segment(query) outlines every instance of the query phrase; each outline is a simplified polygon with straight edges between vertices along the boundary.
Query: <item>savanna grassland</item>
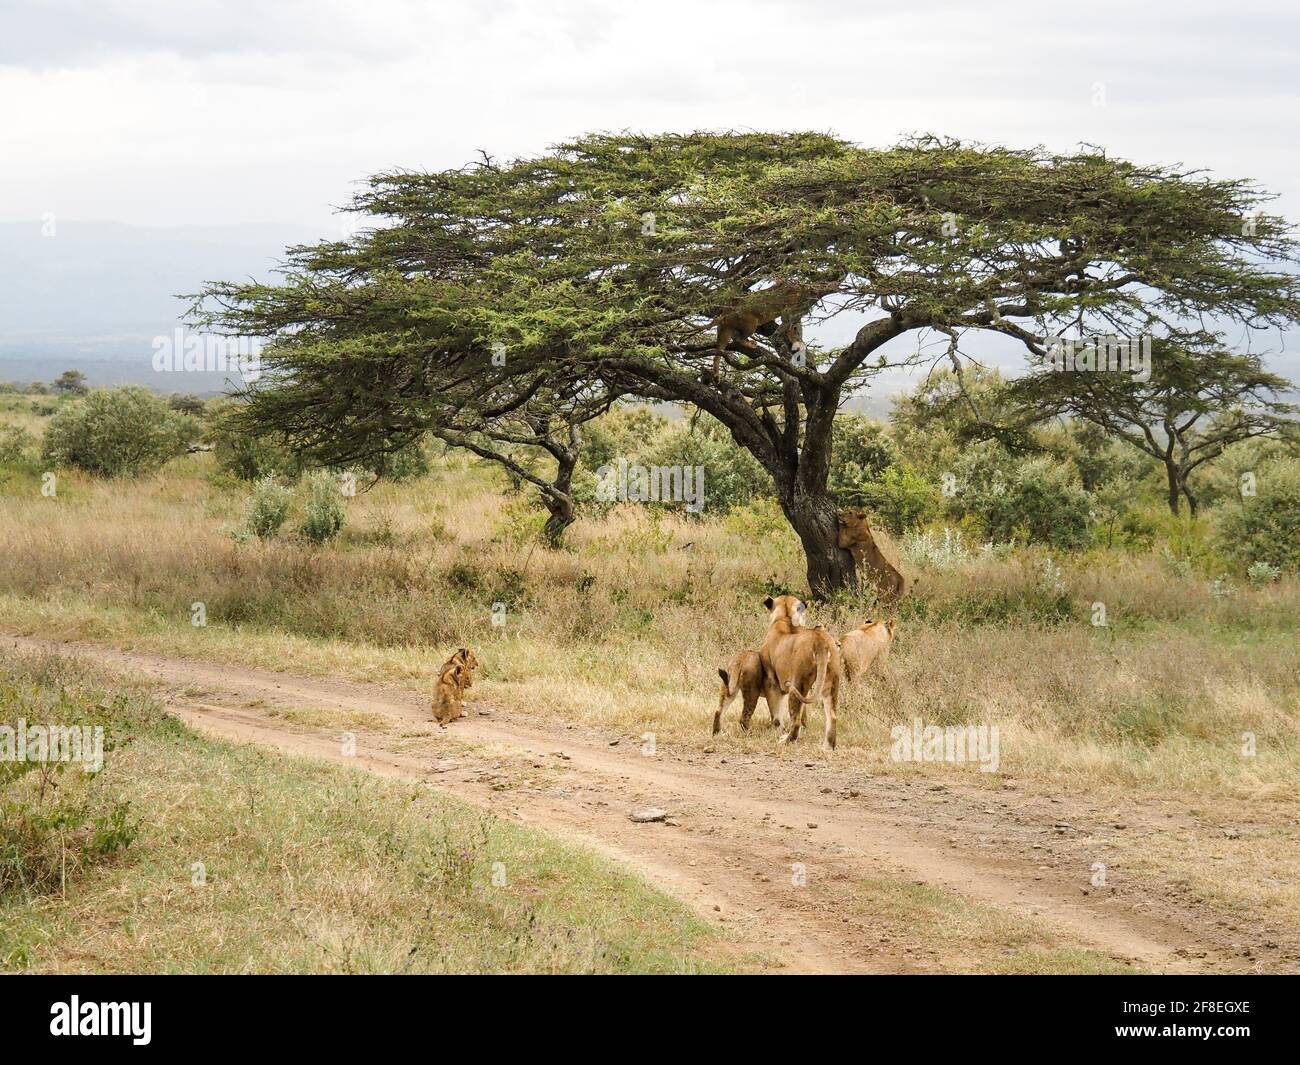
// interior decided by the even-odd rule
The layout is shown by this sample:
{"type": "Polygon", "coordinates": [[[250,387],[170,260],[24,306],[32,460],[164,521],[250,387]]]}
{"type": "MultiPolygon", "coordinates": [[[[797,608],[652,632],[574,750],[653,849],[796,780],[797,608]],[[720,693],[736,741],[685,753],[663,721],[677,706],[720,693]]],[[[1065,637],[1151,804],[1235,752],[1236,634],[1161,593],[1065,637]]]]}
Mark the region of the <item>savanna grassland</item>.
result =
{"type": "MultiPolygon", "coordinates": [[[[538,509],[495,465],[437,450],[426,475],[378,484],[348,500],[341,533],[325,545],[295,534],[297,499],[281,534],[264,539],[243,533],[250,487],[196,452],[136,479],[104,479],[60,469],[54,497],[42,495],[39,463],[9,466],[0,480],[0,632],[428,690],[432,671],[456,646],[474,646],[483,667],[476,698],[510,711],[635,737],[650,731],[661,745],[777,760],[824,759],[867,775],[1098,801],[1204,819],[1206,832],[1171,832],[1126,854],[1128,861],[1185,885],[1225,913],[1259,912],[1280,923],[1300,921],[1297,787],[1300,783],[1300,580],[1289,574],[1258,583],[1220,570],[1196,521],[1168,519],[1148,548],[983,545],[969,532],[931,524],[901,538],[917,587],[897,608],[898,637],[887,674],[852,688],[841,707],[838,750],[819,751],[820,709],[797,747],[780,750],[770,729],[739,733],[734,706],[719,737],[710,736],[719,664],[762,639],[765,595],[806,589],[800,547],[773,503],[758,498],[709,519],[629,503],[579,518],[560,549],[538,542],[538,509]],[[893,761],[890,728],[913,722],[998,726],[999,772],[982,774],[970,765],[893,761]]],[[[400,968],[431,956],[411,930],[420,915],[387,902],[436,872],[435,895],[455,889],[448,839],[519,830],[485,822],[427,795],[408,805],[398,784],[356,784],[342,770],[287,769],[265,757],[193,737],[150,710],[147,694],[130,694],[134,762],[169,767],[147,782],[122,766],[115,782],[136,810],[168,812],[141,830],[174,859],[202,854],[204,832],[262,817],[260,834],[243,840],[253,871],[204,913],[151,909],[122,918],[96,949],[125,952],[137,968],[168,964],[167,940],[142,942],[137,930],[167,911],[172,937],[197,936],[205,945],[184,968],[400,968]],[[393,928],[359,954],[347,931],[314,935],[310,909],[259,915],[229,944],[217,927],[273,881],[304,882],[296,863],[364,866],[368,880],[354,928],[371,928],[380,910],[393,928]],[[254,940],[284,933],[296,944],[273,963],[259,962],[254,940]],[[306,825],[292,811],[320,795],[330,824],[306,825]],[[336,861],[311,851],[326,838],[348,852],[336,861]],[[222,813],[210,822],[194,810],[211,805],[222,813]],[[375,849],[386,838],[397,865],[375,849]],[[372,829],[336,834],[342,822],[372,829]]],[[[708,937],[680,911],[632,946],[596,927],[571,940],[519,943],[520,911],[483,914],[491,933],[440,963],[452,968],[660,969],[711,964],[678,954],[682,937],[708,937]]],[[[73,918],[60,896],[24,913],[0,944],[9,967],[43,963],[40,942],[73,918]]],[[[63,693],[96,689],[72,667],[22,661],[8,665],[11,694],[36,681],[63,693]]],[[[810,619],[839,633],[878,611],[871,601],[848,596],[811,605],[810,619]]],[[[144,874],[119,855],[106,863],[98,898],[123,899],[144,874]]],[[[637,886],[626,905],[668,914],[674,904],[637,886]]],[[[37,433],[42,419],[15,397],[7,414],[37,433]]],[[[310,890],[354,897],[351,871],[310,890]]],[[[548,869],[590,860],[548,843],[548,869]]],[[[580,911],[583,899],[561,893],[554,906],[580,911]]]]}

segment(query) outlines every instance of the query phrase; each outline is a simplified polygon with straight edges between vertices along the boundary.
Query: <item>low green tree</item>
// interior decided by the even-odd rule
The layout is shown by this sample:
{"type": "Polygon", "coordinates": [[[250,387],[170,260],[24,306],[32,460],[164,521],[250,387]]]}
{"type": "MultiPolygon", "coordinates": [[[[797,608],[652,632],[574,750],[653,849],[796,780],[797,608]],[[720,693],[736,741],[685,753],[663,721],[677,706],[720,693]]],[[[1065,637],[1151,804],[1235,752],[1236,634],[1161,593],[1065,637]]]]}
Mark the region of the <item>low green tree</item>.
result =
{"type": "Polygon", "coordinates": [[[292,491],[276,482],[272,476],[264,476],[256,481],[246,506],[245,527],[246,532],[261,539],[268,539],[275,536],[287,518],[292,497],[292,491]]]}
{"type": "Polygon", "coordinates": [[[1255,473],[1249,488],[1254,494],[1245,494],[1237,502],[1225,505],[1220,515],[1217,543],[1220,550],[1244,568],[1260,562],[1279,570],[1300,571],[1300,461],[1278,461],[1255,473]]]}
{"type": "Polygon", "coordinates": [[[957,464],[954,494],[950,497],[950,508],[958,517],[974,516],[986,536],[995,541],[1019,540],[1062,548],[1081,547],[1087,539],[1090,507],[1088,496],[1068,466],[1063,466],[1048,456],[1014,457],[993,442],[973,446],[957,464]]]}
{"type": "Polygon", "coordinates": [[[194,420],[173,412],[163,400],[142,387],[122,387],[108,390],[95,390],[76,402],[61,408],[46,427],[43,443],[43,458],[58,465],[73,466],[100,476],[134,476],[156,471],[172,458],[185,453],[188,445],[197,435],[198,428],[194,420]]]}
{"type": "Polygon", "coordinates": [[[345,519],[345,509],[338,477],[328,471],[318,470],[310,473],[303,479],[306,494],[303,516],[299,529],[303,536],[316,543],[324,543],[336,537],[342,529],[345,519]]]}

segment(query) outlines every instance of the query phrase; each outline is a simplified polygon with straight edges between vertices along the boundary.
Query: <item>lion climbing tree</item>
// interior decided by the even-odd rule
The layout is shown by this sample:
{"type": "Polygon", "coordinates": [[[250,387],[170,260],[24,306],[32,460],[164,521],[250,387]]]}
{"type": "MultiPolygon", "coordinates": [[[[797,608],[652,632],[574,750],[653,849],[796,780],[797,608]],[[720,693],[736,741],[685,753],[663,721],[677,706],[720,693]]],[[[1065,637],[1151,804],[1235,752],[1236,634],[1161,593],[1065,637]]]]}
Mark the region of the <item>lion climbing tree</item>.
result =
{"type": "Polygon", "coordinates": [[[248,411],[304,447],[341,448],[355,454],[450,424],[509,441],[520,412],[549,433],[622,397],[683,404],[715,419],[767,470],[784,513],[804,547],[810,589],[823,596],[857,581],[854,552],[841,545],[837,502],[828,488],[833,422],[843,403],[885,368],[915,361],[933,341],[957,371],[964,337],[992,332],[1023,349],[1030,375],[1046,373],[1047,341],[1064,331],[1150,336],[1186,348],[1223,342],[1204,322],[1256,329],[1287,326],[1300,318],[1294,243],[1284,222],[1259,210],[1266,197],[1248,182],[1210,179],[1177,167],[1136,165],[1091,149],[1065,155],[922,138],[877,151],[819,133],[595,135],[508,164],[487,158],[454,171],[377,175],[352,206],[374,222],[348,241],[294,249],[282,285],[214,284],[200,305],[208,326],[272,338],[248,411]],[[849,324],[842,344],[814,343],[807,328],[837,318],[849,324]]]}

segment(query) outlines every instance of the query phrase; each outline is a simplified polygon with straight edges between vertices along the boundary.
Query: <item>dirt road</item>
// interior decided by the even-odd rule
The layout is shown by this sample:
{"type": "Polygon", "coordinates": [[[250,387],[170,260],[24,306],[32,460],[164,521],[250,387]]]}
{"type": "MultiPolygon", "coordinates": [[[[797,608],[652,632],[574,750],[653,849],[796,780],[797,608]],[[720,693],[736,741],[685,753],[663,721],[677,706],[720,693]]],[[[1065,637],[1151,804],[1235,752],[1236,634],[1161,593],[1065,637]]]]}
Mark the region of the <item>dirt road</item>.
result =
{"type": "Polygon", "coordinates": [[[1253,960],[1241,948],[1240,929],[1229,942],[1214,914],[1174,886],[1139,880],[1111,866],[1104,889],[1091,885],[1092,868],[1112,832],[1156,831],[1156,819],[1129,808],[1116,824],[1116,812],[1017,792],[849,773],[809,744],[758,757],[643,745],[642,739],[527,718],[469,703],[469,715],[442,731],[432,724],[426,698],[410,691],[71,644],[6,636],[11,647],[70,651],[162,686],[170,711],[207,733],[422,781],[502,815],[589,845],[631,867],[727,929],[744,957],[795,972],[937,972],[988,968],[990,947],[949,927],[921,927],[901,916],[890,892],[929,886],[1037,925],[1058,945],[1085,947],[1156,972],[1251,971],[1293,967],[1290,960],[1253,944],[1253,960]],[[632,823],[629,814],[647,806],[669,811],[664,823],[632,823]],[[355,754],[345,752],[344,732],[354,736],[355,754]]]}

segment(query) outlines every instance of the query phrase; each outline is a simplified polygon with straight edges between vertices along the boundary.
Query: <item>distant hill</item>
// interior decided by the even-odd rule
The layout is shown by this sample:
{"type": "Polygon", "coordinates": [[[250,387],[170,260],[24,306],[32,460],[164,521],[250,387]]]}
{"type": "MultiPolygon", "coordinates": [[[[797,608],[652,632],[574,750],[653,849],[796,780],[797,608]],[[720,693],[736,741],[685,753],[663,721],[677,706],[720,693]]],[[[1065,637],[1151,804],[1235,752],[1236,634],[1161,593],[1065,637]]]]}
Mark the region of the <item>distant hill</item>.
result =
{"type": "Polygon", "coordinates": [[[161,374],[152,370],[153,338],[174,332],[187,308],[177,295],[196,291],[207,280],[249,278],[270,280],[288,245],[313,242],[325,235],[307,227],[279,225],[141,227],[109,222],[57,221],[54,236],[43,236],[41,222],[0,223],[0,380],[48,380],[69,367],[82,370],[92,384],[143,383],[162,391],[203,392],[221,390],[227,375],[204,373],[161,374]]]}

